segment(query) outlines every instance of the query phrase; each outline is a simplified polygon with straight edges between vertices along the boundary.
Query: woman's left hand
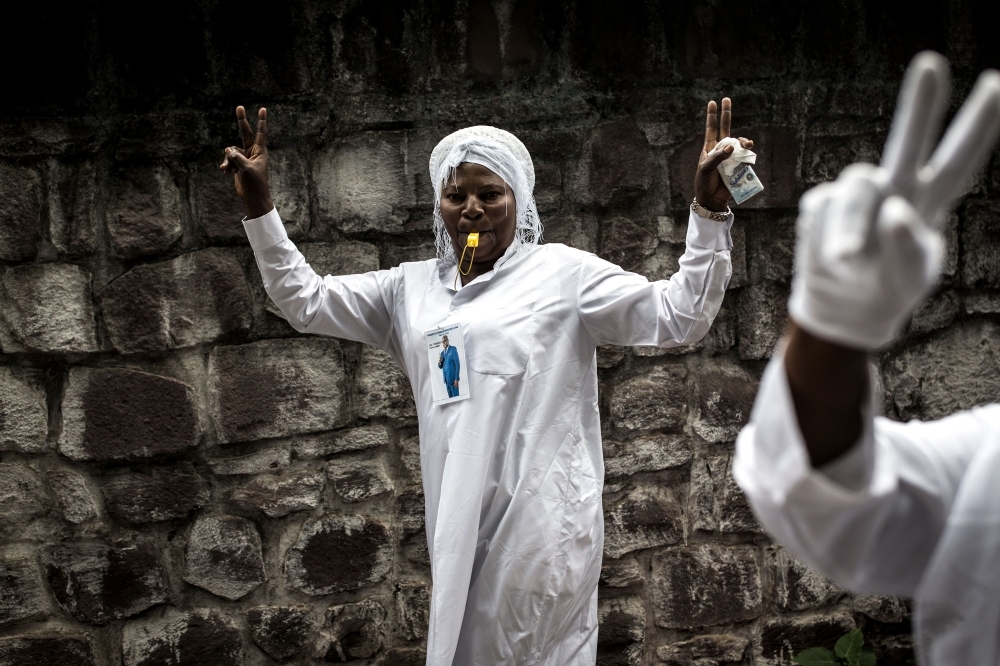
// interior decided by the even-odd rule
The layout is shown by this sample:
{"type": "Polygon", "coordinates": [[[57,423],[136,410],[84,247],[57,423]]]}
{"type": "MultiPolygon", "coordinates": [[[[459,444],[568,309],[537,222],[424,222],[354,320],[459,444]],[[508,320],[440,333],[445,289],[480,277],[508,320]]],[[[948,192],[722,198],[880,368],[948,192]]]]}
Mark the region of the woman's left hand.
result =
{"type": "MultiPolygon", "coordinates": [[[[730,194],[721,177],[717,168],[732,152],[732,147],[728,146],[720,150],[714,150],[719,141],[730,136],[731,120],[731,100],[727,97],[722,99],[721,119],[717,113],[716,101],[709,101],[707,106],[705,140],[695,175],[695,196],[699,204],[712,211],[720,212],[727,210],[730,194]]],[[[749,149],[753,147],[753,141],[739,136],[739,143],[745,148],[749,149]]]]}

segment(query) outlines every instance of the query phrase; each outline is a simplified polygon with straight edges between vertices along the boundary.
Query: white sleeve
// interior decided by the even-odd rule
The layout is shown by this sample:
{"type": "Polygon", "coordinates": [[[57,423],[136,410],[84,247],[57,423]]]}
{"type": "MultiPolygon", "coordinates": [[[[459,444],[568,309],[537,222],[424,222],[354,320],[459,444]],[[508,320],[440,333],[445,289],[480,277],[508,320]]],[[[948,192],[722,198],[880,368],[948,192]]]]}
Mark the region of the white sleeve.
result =
{"type": "Polygon", "coordinates": [[[333,336],[374,345],[392,353],[390,336],[392,331],[391,307],[398,278],[398,269],[375,271],[363,274],[319,277],[288,237],[275,208],[262,217],[244,221],[244,226],[262,276],[266,292],[296,331],[333,336]]]}
{"type": "Polygon", "coordinates": [[[912,597],[936,546],[952,504],[969,463],[982,441],[1000,434],[1000,404],[958,413],[937,421],[900,423],[866,413],[862,439],[841,459],[819,470],[812,467],[798,424],[781,352],[777,354],[766,369],[749,423],[737,439],[733,473],[762,524],[770,534],[803,561],[845,587],[856,591],[912,597]],[[859,475],[861,483],[848,483],[847,473],[859,475]]]}
{"type": "Polygon", "coordinates": [[[730,251],[732,247],[730,231],[732,215],[724,223],[696,216],[692,210],[689,217],[685,252],[679,260],[679,270],[668,280],[653,282],[596,257],[588,258],[581,269],[579,289],[579,312],[584,325],[599,344],[635,345],[669,347],[696,342],[706,334],[719,310],[731,275],[730,251]]]}

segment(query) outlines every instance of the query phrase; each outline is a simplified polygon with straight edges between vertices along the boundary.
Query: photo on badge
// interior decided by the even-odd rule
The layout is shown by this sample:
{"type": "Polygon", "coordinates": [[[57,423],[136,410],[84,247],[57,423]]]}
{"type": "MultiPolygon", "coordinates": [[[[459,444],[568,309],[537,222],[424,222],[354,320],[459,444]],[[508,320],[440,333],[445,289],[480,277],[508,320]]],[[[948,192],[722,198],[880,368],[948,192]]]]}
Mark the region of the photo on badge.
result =
{"type": "Polygon", "coordinates": [[[430,364],[433,401],[436,406],[470,398],[470,389],[467,377],[467,367],[461,328],[461,324],[452,324],[425,333],[428,358],[430,364]]]}

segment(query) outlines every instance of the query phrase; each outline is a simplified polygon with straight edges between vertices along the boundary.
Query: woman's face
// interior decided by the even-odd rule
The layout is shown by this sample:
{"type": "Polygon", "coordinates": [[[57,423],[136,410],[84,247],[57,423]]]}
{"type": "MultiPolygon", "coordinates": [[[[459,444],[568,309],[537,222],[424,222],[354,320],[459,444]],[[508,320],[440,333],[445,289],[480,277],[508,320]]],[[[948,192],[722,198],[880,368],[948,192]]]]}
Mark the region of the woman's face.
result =
{"type": "MultiPolygon", "coordinates": [[[[514,241],[516,226],[516,205],[513,193],[500,176],[483,166],[471,163],[461,163],[442,189],[440,208],[445,227],[451,239],[457,257],[461,257],[469,233],[474,231],[480,234],[473,267],[479,273],[488,272],[514,241]]],[[[469,261],[471,249],[467,252],[465,262],[469,261]]]]}

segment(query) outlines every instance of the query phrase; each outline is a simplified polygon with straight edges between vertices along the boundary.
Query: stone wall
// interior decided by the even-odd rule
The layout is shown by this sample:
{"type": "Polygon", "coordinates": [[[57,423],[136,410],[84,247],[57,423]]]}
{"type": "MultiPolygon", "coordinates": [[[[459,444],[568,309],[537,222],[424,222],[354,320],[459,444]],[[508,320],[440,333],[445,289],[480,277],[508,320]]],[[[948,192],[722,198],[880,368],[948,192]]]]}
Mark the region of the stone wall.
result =
{"type": "MultiPolygon", "coordinates": [[[[884,663],[912,663],[906,602],[846,593],[809,571],[764,536],[729,474],[734,439],[749,412],[760,374],[785,323],[797,198],[851,162],[879,157],[904,64],[919,48],[937,48],[954,60],[957,91],[965,94],[977,70],[1000,61],[987,1],[932,2],[916,14],[910,4],[763,2],[655,3],[638,0],[413,0],[306,2],[203,0],[150,9],[141,3],[34,1],[8,15],[0,132],[0,665],[127,666],[341,662],[423,664],[429,581],[414,408],[405,378],[380,351],[352,343],[295,334],[267,301],[239,222],[243,210],[217,167],[222,147],[237,142],[233,106],[269,106],[275,202],[311,265],[329,273],[365,271],[431,256],[431,190],[425,170],[431,148],[446,132],[471,123],[494,123],[518,133],[534,155],[546,239],[591,250],[651,278],[667,278],[678,267],[706,99],[733,96],[737,131],[756,140],[765,192],[737,211],[731,288],[712,331],[701,343],[677,350],[602,348],[599,353],[605,443],[607,548],[600,592],[600,664],[788,664],[790,653],[862,627],[884,663]]],[[[941,290],[916,314],[903,341],[880,358],[887,413],[897,418],[932,417],[995,398],[1000,380],[1000,232],[1000,168],[995,160],[948,225],[949,257],[941,290]]]]}

